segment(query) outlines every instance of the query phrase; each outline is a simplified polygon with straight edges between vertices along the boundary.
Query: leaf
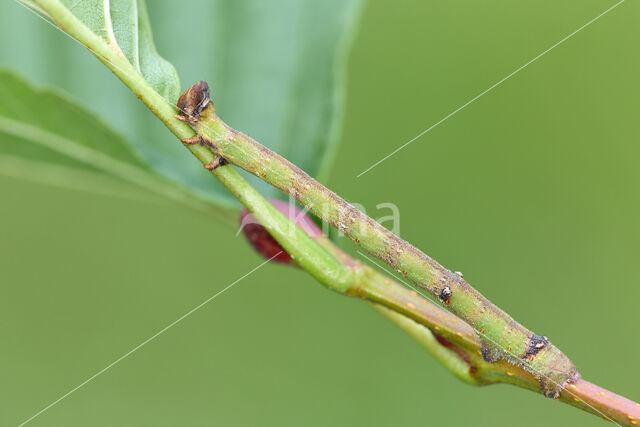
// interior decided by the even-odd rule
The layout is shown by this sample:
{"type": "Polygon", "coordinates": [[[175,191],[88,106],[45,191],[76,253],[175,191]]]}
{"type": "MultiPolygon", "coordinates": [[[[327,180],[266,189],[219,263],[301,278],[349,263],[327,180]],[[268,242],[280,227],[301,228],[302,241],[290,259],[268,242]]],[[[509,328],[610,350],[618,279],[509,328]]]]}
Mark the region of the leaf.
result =
{"type": "Polygon", "coordinates": [[[155,90],[171,103],[175,102],[179,96],[180,85],[177,73],[171,64],[158,55],[154,44],[144,0],[60,0],[64,5],[90,29],[105,40],[112,48],[120,50],[134,67],[138,71],[151,83],[155,90]]]}
{"type": "Polygon", "coordinates": [[[120,136],[108,128],[93,115],[85,112],[83,108],[67,100],[52,91],[35,89],[12,73],[0,70],[0,130],[5,135],[0,146],[0,152],[41,161],[48,161],[73,168],[96,170],[112,169],[119,165],[146,171],[147,167],[144,163],[120,136]]]}
{"type": "MultiPolygon", "coordinates": [[[[357,0],[255,0],[235,1],[190,2],[191,9],[200,11],[196,16],[188,11],[179,16],[180,9],[174,6],[175,13],[152,13],[152,21],[161,28],[172,29],[177,24],[191,19],[193,27],[199,29],[199,39],[208,41],[192,50],[188,44],[182,49],[167,51],[167,55],[178,68],[184,82],[192,83],[203,78],[209,82],[217,112],[227,123],[249,135],[294,163],[319,180],[326,180],[341,135],[346,76],[346,60],[356,28],[362,2],[357,0]]],[[[180,32],[168,30],[157,35],[162,46],[170,44],[170,39],[181,38],[180,32]]],[[[282,194],[251,176],[252,183],[259,185],[262,192],[270,197],[282,194]]]]}
{"type": "Polygon", "coordinates": [[[145,197],[150,191],[171,199],[185,202],[194,207],[205,207],[198,199],[152,171],[123,137],[119,135],[93,114],[55,91],[37,89],[11,72],[0,70],[0,171],[7,175],[24,177],[28,179],[71,188],[138,198],[145,197]]]}
{"type": "MultiPolygon", "coordinates": [[[[204,78],[211,84],[217,111],[229,124],[249,134],[321,180],[326,179],[339,141],[343,114],[346,59],[362,4],[361,0],[216,0],[200,0],[188,2],[151,2],[149,12],[156,29],[155,34],[164,55],[177,65],[183,80],[189,84],[204,78]]],[[[132,101],[131,94],[118,82],[98,67],[96,61],[31,15],[8,9],[16,6],[2,3],[0,7],[0,36],[16,43],[0,45],[0,59],[24,71],[36,80],[63,87],[122,131],[141,153],[151,168],[218,203],[227,204],[234,200],[226,190],[195,164],[193,158],[143,106],[132,101]]],[[[178,93],[178,80],[172,67],[157,54],[152,39],[144,1],[112,0],[108,3],[110,13],[105,16],[105,0],[63,0],[64,4],[106,41],[117,44],[123,53],[172,104],[178,93]]],[[[275,197],[277,190],[251,177],[265,195],[275,197]]]]}

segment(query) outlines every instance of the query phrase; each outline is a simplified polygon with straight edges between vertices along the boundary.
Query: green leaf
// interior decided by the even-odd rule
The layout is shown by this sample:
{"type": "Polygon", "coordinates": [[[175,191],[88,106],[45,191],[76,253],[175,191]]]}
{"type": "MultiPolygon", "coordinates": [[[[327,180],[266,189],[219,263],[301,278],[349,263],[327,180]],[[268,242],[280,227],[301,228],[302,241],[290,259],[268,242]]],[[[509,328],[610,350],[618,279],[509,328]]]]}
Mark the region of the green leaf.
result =
{"type": "Polygon", "coordinates": [[[137,198],[146,197],[149,192],[182,202],[194,207],[209,209],[193,195],[189,194],[169,181],[153,172],[124,139],[93,114],[56,91],[35,88],[13,73],[0,69],[0,171],[4,174],[76,189],[137,198]]]}
{"type": "MultiPolygon", "coordinates": [[[[202,78],[209,82],[217,112],[231,126],[248,134],[322,181],[326,180],[340,139],[344,112],[347,58],[357,26],[363,2],[356,0],[245,0],[241,1],[190,1],[190,9],[200,11],[196,14],[175,5],[163,10],[159,8],[151,10],[152,23],[165,30],[157,34],[159,45],[181,47],[165,51],[177,68],[184,82],[194,83],[202,78]],[[191,48],[187,38],[183,44],[171,40],[185,40],[180,28],[183,21],[200,30],[197,40],[207,40],[191,48]]],[[[263,193],[273,197],[281,193],[251,176],[253,184],[258,185],[263,193]]]]}
{"type": "MultiPolygon", "coordinates": [[[[321,180],[326,179],[339,141],[343,114],[347,55],[356,29],[362,1],[358,0],[215,0],[196,0],[188,2],[151,2],[149,12],[155,27],[155,35],[164,56],[177,66],[183,81],[189,85],[203,78],[210,83],[217,112],[231,125],[249,134],[321,180]]],[[[81,49],[29,14],[17,10],[15,5],[3,3],[0,7],[0,38],[15,40],[14,44],[0,45],[0,59],[22,70],[37,81],[64,87],[124,133],[142,154],[152,169],[219,203],[228,204],[234,201],[227,191],[196,165],[192,157],[144,107],[133,102],[130,93],[106,73],[81,49]]],[[[79,1],[63,0],[64,4],[106,41],[116,42],[124,54],[164,96],[173,102],[177,94],[177,77],[163,68],[167,63],[157,55],[151,37],[144,2],[113,0],[109,2],[109,17],[105,16],[104,0],[79,1]]],[[[265,195],[273,197],[279,192],[251,177],[265,195]]]]}
{"type": "Polygon", "coordinates": [[[90,29],[105,40],[114,49],[119,49],[133,66],[139,72],[151,83],[155,90],[171,103],[176,101],[180,91],[180,85],[177,73],[171,64],[158,55],[154,43],[144,0],[60,0],[64,5],[90,29]]]}
{"type": "Polygon", "coordinates": [[[128,145],[123,138],[104,125],[99,119],[57,93],[47,90],[37,90],[11,72],[0,70],[0,131],[3,135],[0,146],[1,153],[78,169],[98,171],[120,167],[148,171],[147,166],[128,145]]]}

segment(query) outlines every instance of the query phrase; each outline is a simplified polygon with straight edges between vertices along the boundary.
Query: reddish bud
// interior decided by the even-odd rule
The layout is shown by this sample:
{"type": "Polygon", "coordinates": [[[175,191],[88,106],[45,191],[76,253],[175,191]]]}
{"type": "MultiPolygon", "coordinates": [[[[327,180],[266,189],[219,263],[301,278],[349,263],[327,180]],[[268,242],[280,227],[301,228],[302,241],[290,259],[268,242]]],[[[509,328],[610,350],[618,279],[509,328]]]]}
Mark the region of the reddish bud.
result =
{"type": "MultiPolygon", "coordinates": [[[[245,207],[241,212],[239,218],[241,228],[251,246],[261,255],[266,259],[270,259],[273,257],[272,261],[287,264],[292,264],[292,258],[284,249],[245,207]]],[[[322,235],[320,228],[300,209],[294,204],[289,204],[286,202],[274,199],[269,200],[279,211],[296,224],[311,237],[315,239],[322,235]]]]}

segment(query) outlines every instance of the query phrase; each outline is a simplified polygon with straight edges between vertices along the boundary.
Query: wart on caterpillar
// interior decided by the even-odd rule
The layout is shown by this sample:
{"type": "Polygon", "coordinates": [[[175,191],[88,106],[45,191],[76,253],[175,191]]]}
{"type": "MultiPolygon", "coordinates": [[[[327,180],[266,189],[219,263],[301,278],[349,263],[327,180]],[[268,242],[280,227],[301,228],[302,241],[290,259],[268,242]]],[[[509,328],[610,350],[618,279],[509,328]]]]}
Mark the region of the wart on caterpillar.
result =
{"type": "Polygon", "coordinates": [[[533,335],[529,340],[525,353],[523,357],[529,359],[527,360],[532,361],[541,349],[542,350],[549,342],[546,336],[533,335]]]}
{"type": "Polygon", "coordinates": [[[449,304],[451,296],[452,296],[452,292],[449,285],[445,285],[445,286],[440,292],[439,297],[445,304],[449,304]]]}

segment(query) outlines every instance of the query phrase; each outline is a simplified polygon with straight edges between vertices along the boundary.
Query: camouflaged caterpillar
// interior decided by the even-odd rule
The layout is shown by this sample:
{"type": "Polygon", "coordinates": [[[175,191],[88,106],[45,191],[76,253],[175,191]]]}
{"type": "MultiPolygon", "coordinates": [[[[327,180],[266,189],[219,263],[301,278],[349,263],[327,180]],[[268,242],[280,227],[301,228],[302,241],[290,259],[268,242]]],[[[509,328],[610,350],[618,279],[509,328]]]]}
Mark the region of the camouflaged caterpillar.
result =
{"type": "Polygon", "coordinates": [[[343,232],[366,251],[390,265],[394,270],[402,271],[406,278],[432,294],[451,312],[466,322],[477,331],[482,343],[482,357],[490,363],[502,358],[527,370],[539,379],[542,393],[547,397],[556,398],[568,382],[578,379],[579,375],[574,363],[545,337],[537,335],[525,328],[493,304],[465,281],[460,274],[451,272],[413,246],[393,234],[316,181],[290,162],[243,134],[229,127],[216,115],[206,81],[200,81],[185,92],[178,101],[178,108],[184,115],[178,117],[193,126],[198,135],[183,142],[188,143],[198,143],[211,148],[213,152],[288,194],[305,206],[309,206],[311,212],[343,232]]]}

